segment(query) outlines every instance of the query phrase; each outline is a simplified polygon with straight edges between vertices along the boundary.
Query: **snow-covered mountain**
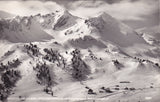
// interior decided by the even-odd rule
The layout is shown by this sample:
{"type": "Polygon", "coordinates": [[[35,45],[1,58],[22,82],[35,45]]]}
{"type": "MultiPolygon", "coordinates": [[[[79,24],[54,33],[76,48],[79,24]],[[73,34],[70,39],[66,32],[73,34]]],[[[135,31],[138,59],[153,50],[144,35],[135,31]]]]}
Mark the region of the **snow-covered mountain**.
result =
{"type": "Polygon", "coordinates": [[[0,20],[1,29],[0,32],[1,32],[1,36],[0,38],[6,40],[13,42],[27,42],[40,41],[52,39],[54,38],[52,33],[50,36],[45,30],[51,30],[53,33],[55,29],[56,30],[62,30],[66,28],[74,25],[75,23],[76,25],[76,20],[78,17],[73,16],[67,11],[57,11],[54,13],[44,15],[38,14],[34,16],[24,17],[16,16],[15,18],[11,19],[4,19],[0,20]]]}
{"type": "Polygon", "coordinates": [[[159,102],[159,96],[160,72],[159,59],[155,56],[160,56],[158,53],[160,50],[155,46],[150,45],[142,36],[131,28],[109,15],[105,13],[102,14],[97,17],[86,19],[74,16],[65,10],[62,11],[56,11],[52,13],[44,15],[39,14],[32,16],[27,16],[23,17],[17,16],[11,19],[0,19],[0,48],[2,49],[0,55],[0,90],[1,96],[0,100],[4,101],[8,100],[8,102],[16,102],[21,101],[28,102],[33,101],[37,102],[41,101],[46,102],[50,101],[54,102],[61,101],[98,101],[102,99],[108,102],[125,101],[135,102],[144,101],[159,102]],[[16,81],[15,85],[11,84],[16,81]]]}
{"type": "MultiPolygon", "coordinates": [[[[95,36],[105,42],[109,41],[118,45],[121,46],[127,47],[133,45],[137,43],[144,43],[146,42],[142,38],[137,35],[135,31],[134,31],[126,25],[122,23],[105,13],[95,18],[86,19],[86,20],[72,15],[67,11],[57,11],[54,13],[43,15],[38,14],[38,15],[27,17],[20,17],[18,16],[12,19],[2,20],[0,21],[1,27],[1,39],[6,39],[12,42],[26,42],[39,41],[46,40],[56,37],[57,35],[52,34],[55,33],[60,33],[66,30],[65,35],[68,36],[66,33],[68,32],[77,36],[75,33],[78,33],[78,31],[82,31],[79,33],[85,33],[83,34],[77,34],[83,36],[89,35],[93,37],[95,36]],[[72,30],[74,30],[77,29],[77,32],[72,30]],[[49,30],[51,32],[46,32],[49,30]],[[51,38],[50,34],[51,35],[53,36],[51,38]],[[81,27],[84,26],[83,28],[81,27]],[[77,28],[80,27],[82,28],[77,28]]],[[[63,38],[64,34],[60,37],[63,38]]]]}
{"type": "Polygon", "coordinates": [[[0,21],[1,28],[0,32],[1,36],[0,39],[7,40],[11,42],[24,42],[41,41],[50,39],[53,38],[41,29],[39,24],[36,23],[32,17],[23,17],[21,18],[17,16],[17,17],[13,19],[3,20],[0,21]]]}
{"type": "Polygon", "coordinates": [[[105,41],[109,41],[114,43],[122,47],[126,47],[131,46],[137,43],[139,44],[144,43],[145,43],[144,39],[138,36],[136,32],[132,29],[126,25],[119,21],[115,19],[109,15],[105,13],[104,13],[99,16],[95,18],[91,18],[88,20],[90,25],[98,30],[99,35],[102,40],[105,41]]]}

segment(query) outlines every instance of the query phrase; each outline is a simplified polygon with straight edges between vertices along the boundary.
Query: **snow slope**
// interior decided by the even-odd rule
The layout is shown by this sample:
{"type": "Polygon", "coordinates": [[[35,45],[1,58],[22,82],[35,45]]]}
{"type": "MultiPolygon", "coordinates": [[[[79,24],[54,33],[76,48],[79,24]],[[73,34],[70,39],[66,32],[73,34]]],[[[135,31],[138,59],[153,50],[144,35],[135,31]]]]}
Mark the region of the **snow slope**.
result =
{"type": "MultiPolygon", "coordinates": [[[[50,102],[56,101],[54,102],[61,101],[63,102],[68,101],[75,102],[79,100],[88,101],[86,102],[95,101],[107,101],[111,102],[120,100],[121,101],[128,101],[132,102],[139,101],[145,101],[158,102],[159,98],[159,86],[160,82],[159,78],[160,68],[156,66],[152,63],[146,61],[142,62],[138,60],[120,53],[119,53],[118,49],[116,50],[109,47],[104,49],[100,49],[90,48],[96,58],[97,59],[92,59],[89,54],[88,50],[86,49],[81,50],[83,60],[91,67],[92,73],[88,77],[88,79],[81,82],[75,80],[71,77],[70,72],[68,68],[64,69],[62,67],[58,67],[54,64],[46,61],[47,64],[50,65],[52,70],[56,75],[54,79],[58,83],[52,88],[54,95],[47,94],[43,91],[44,87],[35,82],[37,81],[36,77],[36,73],[32,68],[37,62],[42,61],[42,56],[36,57],[27,55],[27,53],[23,51],[23,44],[17,44],[19,45],[14,45],[9,50],[16,50],[16,51],[1,62],[7,63],[7,61],[15,58],[19,58],[22,62],[22,63],[17,69],[21,71],[22,75],[22,79],[18,82],[13,90],[13,94],[8,97],[8,102],[18,102],[23,101],[28,102],[32,101],[37,102],[41,101],[45,102],[52,101],[50,102]],[[100,93],[101,87],[107,87],[111,89],[114,93],[106,93],[104,92],[100,93]],[[87,86],[96,92],[96,95],[91,95],[87,93],[88,89],[84,88],[87,86]],[[117,59],[122,66],[119,70],[120,65],[115,65],[113,61],[117,59]],[[134,92],[129,90],[124,90],[125,87],[131,88],[135,88],[134,92]],[[130,83],[119,83],[124,81],[128,81],[130,83]],[[115,90],[117,84],[119,89],[120,90],[115,90]],[[17,49],[17,46],[20,47],[17,49]],[[153,88],[149,87],[153,86],[153,88]]],[[[69,57],[71,57],[70,52],[73,50],[67,50],[62,47],[58,45],[44,42],[40,43],[37,42],[38,46],[42,54],[44,53],[42,49],[45,48],[54,48],[54,50],[58,49],[62,56],[66,59],[68,64],[71,63],[69,57]],[[68,53],[66,54],[66,50],[68,53]]]]}

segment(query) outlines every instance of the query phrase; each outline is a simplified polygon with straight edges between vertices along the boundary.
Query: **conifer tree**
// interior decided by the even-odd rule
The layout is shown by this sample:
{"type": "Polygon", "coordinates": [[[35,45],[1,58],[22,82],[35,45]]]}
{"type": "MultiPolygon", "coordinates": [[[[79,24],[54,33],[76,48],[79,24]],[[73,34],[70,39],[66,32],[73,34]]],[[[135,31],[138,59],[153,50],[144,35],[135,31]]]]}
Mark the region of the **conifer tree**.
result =
{"type": "Polygon", "coordinates": [[[90,68],[89,67],[81,58],[80,50],[76,49],[71,53],[73,55],[72,60],[72,69],[73,67],[72,74],[73,78],[75,78],[77,80],[81,81],[86,79],[88,74],[90,74],[90,68]]]}

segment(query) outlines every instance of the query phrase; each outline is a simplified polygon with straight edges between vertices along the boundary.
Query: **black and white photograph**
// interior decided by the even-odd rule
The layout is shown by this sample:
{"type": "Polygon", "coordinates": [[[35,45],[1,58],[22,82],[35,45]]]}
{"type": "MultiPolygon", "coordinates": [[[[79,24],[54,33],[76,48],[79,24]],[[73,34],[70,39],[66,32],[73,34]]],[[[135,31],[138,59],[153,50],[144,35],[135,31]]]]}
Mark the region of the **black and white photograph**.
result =
{"type": "Polygon", "coordinates": [[[160,0],[0,0],[0,102],[160,102],[160,0]]]}

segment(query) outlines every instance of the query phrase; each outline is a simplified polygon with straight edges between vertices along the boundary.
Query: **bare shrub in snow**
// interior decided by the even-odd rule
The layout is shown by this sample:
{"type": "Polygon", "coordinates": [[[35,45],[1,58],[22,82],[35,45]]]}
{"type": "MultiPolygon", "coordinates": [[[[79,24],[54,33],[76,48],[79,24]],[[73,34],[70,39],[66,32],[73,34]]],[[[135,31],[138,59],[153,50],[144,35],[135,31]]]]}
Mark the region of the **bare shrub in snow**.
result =
{"type": "Polygon", "coordinates": [[[14,69],[10,70],[9,70],[2,74],[1,80],[2,80],[4,85],[5,85],[6,88],[11,88],[15,86],[15,84],[18,80],[19,79],[21,78],[20,72],[16,70],[12,70],[14,69]]]}
{"type": "Polygon", "coordinates": [[[57,62],[57,66],[63,65],[64,69],[66,65],[66,64],[64,59],[62,55],[56,50],[51,49],[53,48],[49,49],[45,48],[44,51],[46,54],[46,56],[45,54],[43,58],[49,61],[54,63],[57,62]]]}
{"type": "Polygon", "coordinates": [[[27,49],[27,53],[33,55],[34,56],[38,56],[39,52],[39,49],[36,44],[34,44],[30,43],[29,45],[25,45],[23,46],[27,49]]]}
{"type": "Polygon", "coordinates": [[[33,69],[38,73],[36,75],[38,79],[38,83],[41,84],[49,86],[51,86],[56,83],[52,81],[54,80],[51,79],[50,71],[49,70],[49,66],[45,64],[47,63],[45,63],[43,64],[37,64],[35,68],[33,69]]]}

